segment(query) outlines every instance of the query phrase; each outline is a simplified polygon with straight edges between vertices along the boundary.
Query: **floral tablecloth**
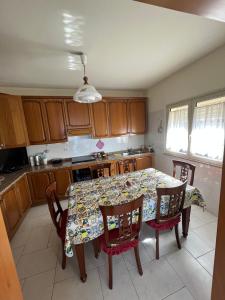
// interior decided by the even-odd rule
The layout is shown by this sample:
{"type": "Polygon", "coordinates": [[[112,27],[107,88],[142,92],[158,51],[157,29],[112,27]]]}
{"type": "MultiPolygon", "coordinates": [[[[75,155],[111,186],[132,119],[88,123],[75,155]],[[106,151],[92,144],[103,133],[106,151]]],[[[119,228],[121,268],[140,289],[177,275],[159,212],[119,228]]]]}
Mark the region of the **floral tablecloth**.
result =
{"type": "MultiPolygon", "coordinates": [[[[143,221],[147,221],[155,218],[156,212],[156,204],[157,198],[156,191],[156,187],[172,187],[180,185],[180,181],[155,169],[152,168],[144,170],[108,177],[71,184],[68,188],[67,192],[69,196],[68,209],[68,218],[66,230],[65,252],[68,257],[73,256],[73,245],[87,242],[99,236],[103,233],[103,225],[102,216],[99,208],[99,204],[112,205],[128,202],[137,198],[143,194],[144,195],[143,212],[143,221]]],[[[204,207],[205,203],[198,189],[188,185],[186,191],[184,209],[194,203],[204,207]]],[[[116,228],[116,221],[111,218],[109,226],[112,228],[116,228]]]]}

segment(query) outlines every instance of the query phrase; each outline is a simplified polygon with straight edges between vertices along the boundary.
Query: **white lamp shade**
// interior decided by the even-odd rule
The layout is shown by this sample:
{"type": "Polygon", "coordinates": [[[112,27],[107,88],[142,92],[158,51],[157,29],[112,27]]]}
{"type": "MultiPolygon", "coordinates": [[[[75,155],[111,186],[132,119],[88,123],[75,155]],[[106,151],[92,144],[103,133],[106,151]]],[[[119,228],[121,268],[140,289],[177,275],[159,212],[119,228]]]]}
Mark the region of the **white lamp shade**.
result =
{"type": "Polygon", "coordinates": [[[96,90],[94,86],[88,84],[84,84],[84,85],[80,87],[73,97],[73,100],[82,103],[93,103],[98,102],[102,100],[102,95],[96,90]]]}

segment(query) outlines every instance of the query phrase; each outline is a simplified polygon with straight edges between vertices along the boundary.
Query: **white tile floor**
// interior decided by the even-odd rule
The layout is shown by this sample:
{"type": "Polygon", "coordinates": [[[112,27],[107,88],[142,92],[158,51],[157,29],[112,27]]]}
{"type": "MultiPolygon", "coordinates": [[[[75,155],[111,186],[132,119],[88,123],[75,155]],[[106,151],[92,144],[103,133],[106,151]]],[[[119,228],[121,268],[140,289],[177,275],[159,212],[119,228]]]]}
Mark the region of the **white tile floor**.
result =
{"type": "MultiPolygon", "coordinates": [[[[11,243],[12,248],[25,300],[40,300],[113,299],[130,299],[146,299],[189,300],[193,299],[202,300],[210,299],[217,221],[216,217],[196,206],[192,207],[191,221],[189,235],[186,240],[182,238],[182,250],[177,249],[174,232],[165,232],[160,235],[160,261],[155,261],[155,244],[154,233],[144,224],[141,235],[140,254],[144,273],[142,277],[137,272],[133,251],[113,258],[113,271],[114,275],[113,290],[109,290],[108,285],[107,257],[102,252],[98,260],[94,257],[92,245],[86,244],[86,264],[88,277],[86,283],[81,282],[78,275],[77,261],[74,257],[67,260],[67,266],[65,270],[61,270],[61,245],[51,221],[47,205],[31,208],[11,243]]],[[[66,207],[67,203],[63,201],[63,206],[66,207]]]]}

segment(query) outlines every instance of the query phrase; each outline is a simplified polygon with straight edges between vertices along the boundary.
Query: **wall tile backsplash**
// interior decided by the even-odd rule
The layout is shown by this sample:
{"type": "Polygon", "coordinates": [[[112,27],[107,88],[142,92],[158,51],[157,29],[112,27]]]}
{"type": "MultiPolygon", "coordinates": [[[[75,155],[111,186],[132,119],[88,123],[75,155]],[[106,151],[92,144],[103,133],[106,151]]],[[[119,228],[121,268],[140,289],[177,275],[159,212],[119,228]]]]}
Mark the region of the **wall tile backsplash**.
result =
{"type": "MultiPolygon", "coordinates": [[[[44,145],[40,145],[28,146],[27,149],[28,156],[31,155],[42,152],[47,149],[48,150],[47,157],[48,159],[57,158],[66,158],[87,155],[91,153],[100,151],[97,147],[96,145],[99,139],[94,139],[88,136],[83,136],[81,137],[69,137],[68,142],[62,143],[44,145]]],[[[110,152],[125,150],[129,148],[137,148],[144,144],[144,135],[126,135],[126,136],[111,138],[105,138],[100,141],[104,142],[104,146],[101,151],[110,152]]]]}

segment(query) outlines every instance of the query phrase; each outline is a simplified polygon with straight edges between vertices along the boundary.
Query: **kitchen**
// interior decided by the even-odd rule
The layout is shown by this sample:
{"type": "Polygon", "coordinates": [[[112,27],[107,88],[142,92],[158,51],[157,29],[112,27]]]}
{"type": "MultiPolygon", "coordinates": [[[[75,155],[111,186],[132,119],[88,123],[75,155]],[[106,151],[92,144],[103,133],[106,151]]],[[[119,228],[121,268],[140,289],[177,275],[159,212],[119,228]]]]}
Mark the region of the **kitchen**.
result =
{"type": "MultiPolygon", "coordinates": [[[[218,215],[222,213],[220,201],[224,141],[222,137],[224,132],[224,38],[225,30],[224,23],[193,15],[127,0],[123,3],[97,0],[100,9],[96,12],[94,3],[77,1],[77,8],[70,0],[66,5],[49,3],[45,11],[41,4],[17,4],[15,10],[12,1],[2,0],[3,12],[0,22],[3,39],[0,62],[1,69],[0,88],[0,209],[0,231],[8,256],[4,262],[4,251],[0,251],[0,258],[7,280],[2,280],[2,295],[7,295],[9,299],[75,299],[82,296],[87,299],[146,299],[145,289],[151,299],[210,299],[213,273],[218,215]],[[135,249],[135,255],[121,246],[113,253],[101,237],[108,234],[104,224],[104,206],[121,206],[133,201],[142,202],[143,213],[139,212],[136,216],[142,220],[142,227],[128,246],[135,249]],[[158,205],[165,195],[160,198],[160,188],[164,192],[174,192],[179,186],[182,199],[178,217],[166,224],[159,236],[157,216],[158,205]],[[25,17],[26,6],[34,22],[29,29],[25,17]],[[54,222],[54,208],[50,205],[53,198],[60,214],[54,222]],[[101,15],[101,9],[108,13],[108,24],[101,15]],[[171,51],[158,55],[166,44],[171,51]],[[13,297],[7,279],[15,285],[13,297]],[[191,23],[197,29],[191,37],[191,23]],[[10,14],[14,16],[11,26],[8,22],[10,14]],[[187,35],[191,38],[192,45],[186,40],[187,35]],[[169,27],[175,32],[168,36],[169,27]],[[205,117],[205,128],[200,122],[205,117]],[[45,33],[45,27],[50,30],[51,34],[45,33]],[[8,274],[8,261],[12,267],[8,274]],[[35,30],[43,33],[36,36],[35,30]],[[102,27],[102,38],[98,29],[102,27]],[[125,29],[124,20],[129,26],[125,29]],[[140,42],[134,44],[133,38],[140,42]],[[106,38],[113,32],[111,39],[106,38]],[[118,22],[114,22],[119,13],[118,22]],[[42,14],[44,22],[40,22],[42,14]]],[[[114,231],[119,225],[111,220],[109,227],[114,231]]],[[[223,273],[218,262],[215,267],[223,273]]],[[[223,293],[218,287],[213,292],[223,293]]]]}

